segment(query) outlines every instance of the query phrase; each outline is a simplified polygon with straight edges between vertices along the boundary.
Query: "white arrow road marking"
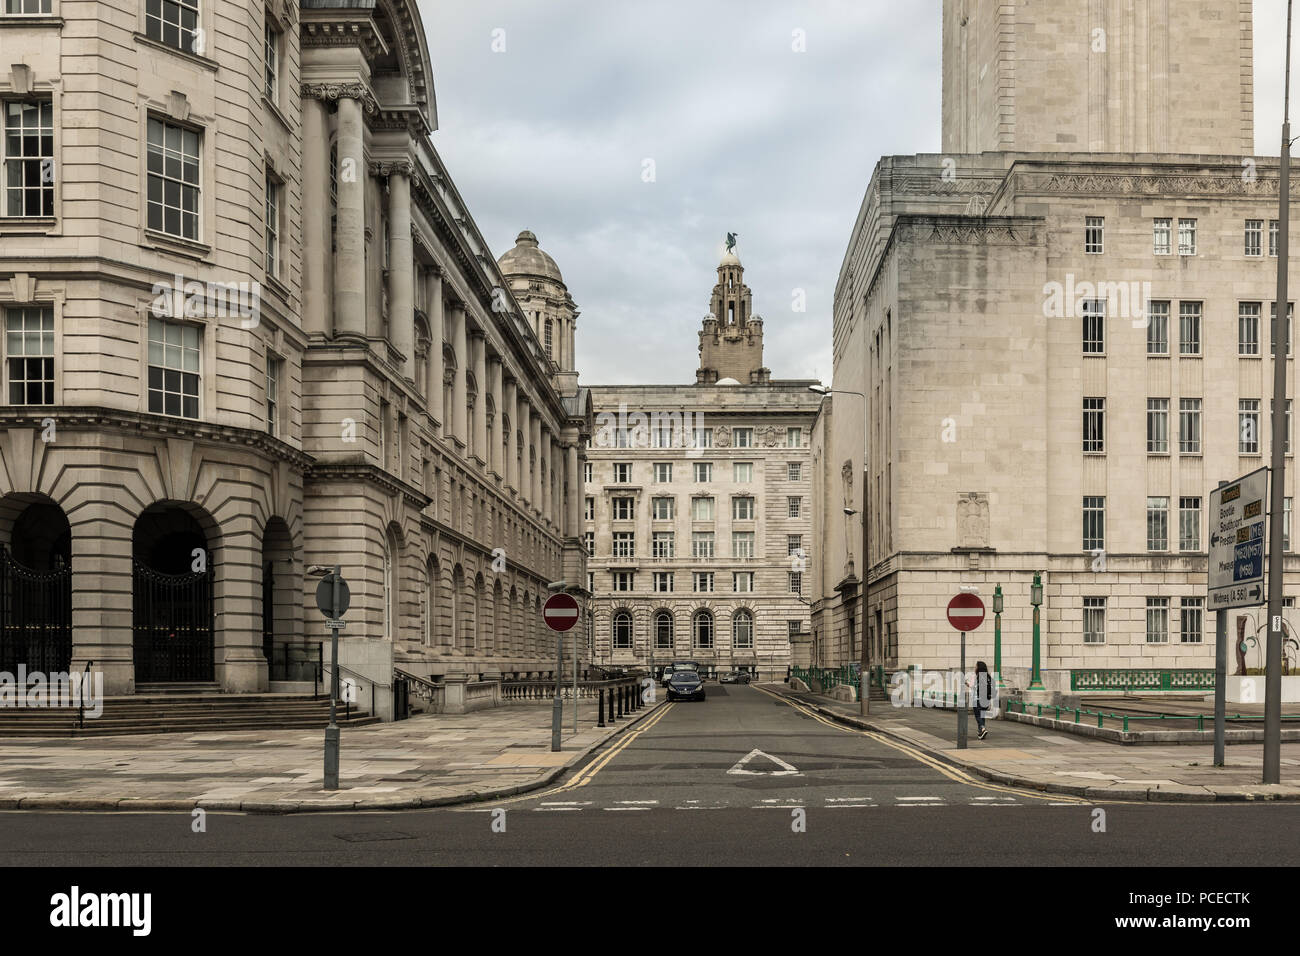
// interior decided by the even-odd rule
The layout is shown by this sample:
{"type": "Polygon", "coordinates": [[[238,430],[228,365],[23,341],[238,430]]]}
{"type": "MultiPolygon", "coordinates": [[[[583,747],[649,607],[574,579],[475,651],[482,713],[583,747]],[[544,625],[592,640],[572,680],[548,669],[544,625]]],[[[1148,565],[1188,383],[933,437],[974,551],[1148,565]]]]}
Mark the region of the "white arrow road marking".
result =
{"type": "Polygon", "coordinates": [[[755,775],[801,775],[794,766],[778,758],[774,757],[759,750],[754,749],[734,765],[727,773],[732,774],[755,775]],[[759,771],[745,769],[745,765],[756,757],[763,757],[784,769],[772,771],[759,771]]]}

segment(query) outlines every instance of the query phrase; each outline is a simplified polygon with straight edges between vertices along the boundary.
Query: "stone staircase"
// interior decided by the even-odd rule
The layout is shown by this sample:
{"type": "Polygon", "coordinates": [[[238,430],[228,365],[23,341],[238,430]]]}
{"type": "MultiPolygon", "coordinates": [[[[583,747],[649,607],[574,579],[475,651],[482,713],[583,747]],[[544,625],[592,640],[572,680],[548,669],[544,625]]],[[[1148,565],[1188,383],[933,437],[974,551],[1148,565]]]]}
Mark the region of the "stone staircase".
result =
{"type": "MultiPolygon", "coordinates": [[[[141,692],[131,696],[104,698],[102,715],[93,719],[87,714],[83,727],[78,727],[78,708],[0,707],[0,739],[23,737],[83,737],[130,734],[193,733],[303,729],[323,729],[328,725],[329,697],[307,694],[217,694],[215,685],[182,684],[178,685],[141,685],[141,692]]],[[[355,727],[378,722],[379,718],[353,706],[349,714],[341,702],[337,707],[338,726],[355,727]]]]}

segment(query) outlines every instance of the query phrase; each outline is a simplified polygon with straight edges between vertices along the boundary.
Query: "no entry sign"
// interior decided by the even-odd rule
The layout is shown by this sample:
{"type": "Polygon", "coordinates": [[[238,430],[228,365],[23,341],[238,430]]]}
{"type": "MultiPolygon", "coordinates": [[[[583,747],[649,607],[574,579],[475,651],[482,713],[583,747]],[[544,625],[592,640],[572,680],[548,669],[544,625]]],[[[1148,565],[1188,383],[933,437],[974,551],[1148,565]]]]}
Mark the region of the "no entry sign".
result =
{"type": "Polygon", "coordinates": [[[543,608],[543,615],[545,622],[550,629],[560,632],[567,631],[577,623],[579,616],[579,607],[577,602],[572,596],[562,593],[558,593],[549,597],[543,608]]]}
{"type": "Polygon", "coordinates": [[[985,607],[981,599],[975,594],[968,592],[961,592],[951,599],[947,607],[947,615],[949,623],[956,629],[960,631],[969,631],[978,627],[983,622],[985,615],[985,607]]]}

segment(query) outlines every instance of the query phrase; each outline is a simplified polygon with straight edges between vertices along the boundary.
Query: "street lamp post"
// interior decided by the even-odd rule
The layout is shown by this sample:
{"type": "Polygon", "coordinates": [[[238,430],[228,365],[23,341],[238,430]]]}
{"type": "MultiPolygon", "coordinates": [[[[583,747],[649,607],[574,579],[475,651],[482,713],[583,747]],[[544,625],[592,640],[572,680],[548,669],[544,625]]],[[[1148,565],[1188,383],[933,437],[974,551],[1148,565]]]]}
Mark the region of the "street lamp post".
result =
{"type": "Polygon", "coordinates": [[[995,618],[994,631],[994,671],[997,675],[998,688],[1005,688],[1005,683],[1002,676],[1001,655],[1001,615],[1004,609],[1004,601],[1001,586],[997,585],[994,592],[992,604],[995,618]]]}
{"type": "Polygon", "coordinates": [[[1032,666],[1031,679],[1027,690],[1044,690],[1041,678],[1040,633],[1040,607],[1042,603],[1043,592],[1040,573],[1036,572],[1034,576],[1031,588],[1031,604],[1033,608],[1033,631],[1032,666]]]}

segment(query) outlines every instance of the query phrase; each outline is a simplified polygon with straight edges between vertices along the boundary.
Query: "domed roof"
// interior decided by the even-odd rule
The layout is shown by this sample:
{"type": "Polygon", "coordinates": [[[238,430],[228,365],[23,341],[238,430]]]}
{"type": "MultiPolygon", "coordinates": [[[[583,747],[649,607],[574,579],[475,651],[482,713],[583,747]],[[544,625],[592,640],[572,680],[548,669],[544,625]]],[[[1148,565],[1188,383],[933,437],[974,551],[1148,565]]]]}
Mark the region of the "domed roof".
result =
{"type": "Polygon", "coordinates": [[[739,258],[732,252],[726,252],[719,263],[719,267],[730,266],[742,267],[739,258]]]}
{"type": "Polygon", "coordinates": [[[498,265],[503,275],[507,276],[522,275],[546,277],[562,283],[562,275],[557,265],[551,256],[539,248],[537,237],[531,231],[523,230],[517,237],[515,246],[499,258],[498,265]]]}
{"type": "Polygon", "coordinates": [[[737,380],[730,377],[726,377],[719,380],[715,383],[719,386],[733,386],[742,384],[737,380]]]}

